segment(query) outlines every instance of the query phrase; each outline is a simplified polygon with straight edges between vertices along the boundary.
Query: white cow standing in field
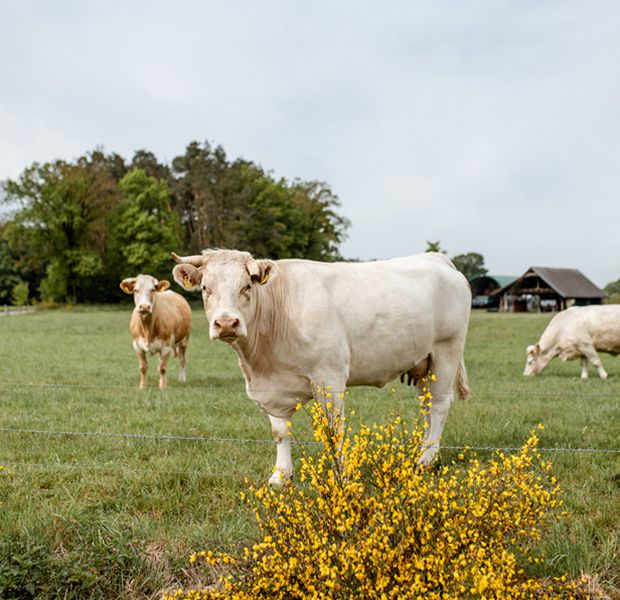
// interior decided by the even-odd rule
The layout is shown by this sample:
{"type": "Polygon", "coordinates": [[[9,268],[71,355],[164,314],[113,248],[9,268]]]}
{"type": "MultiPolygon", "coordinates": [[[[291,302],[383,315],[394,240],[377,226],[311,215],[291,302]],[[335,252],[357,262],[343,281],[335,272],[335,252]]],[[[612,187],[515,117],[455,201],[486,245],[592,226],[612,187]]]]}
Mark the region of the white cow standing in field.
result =
{"type": "Polygon", "coordinates": [[[136,277],[124,279],[119,285],[126,294],[133,294],[135,306],[130,323],[130,330],[133,347],[139,361],[140,377],[140,390],[146,387],[147,362],[146,355],[158,353],[159,388],[163,389],[167,387],[166,373],[169,356],[171,352],[178,356],[180,365],[179,381],[184,383],[186,379],[185,371],[187,350],[191,328],[191,309],[187,301],[178,293],[168,290],[170,283],[164,279],[160,281],[149,275],[140,274],[136,277]]]}
{"type": "Polygon", "coordinates": [[[323,263],[305,260],[256,260],[249,253],[233,250],[207,250],[199,255],[180,257],[172,253],[177,264],[173,272],[176,281],[187,289],[201,289],[211,338],[229,342],[238,355],[248,394],[269,416],[277,449],[276,466],[269,482],[279,484],[293,472],[290,444],[290,419],[297,404],[313,398],[313,385],[331,386],[333,409],[342,415],[344,391],[347,386],[365,385],[382,386],[403,373],[416,380],[431,369],[438,379],[430,384],[433,397],[425,440],[424,462],[429,463],[438,452],[440,438],[452,399],[454,385],[463,399],[468,391],[463,355],[471,302],[470,288],[465,278],[443,254],[429,253],[403,258],[365,263],[323,263]]]}
{"type": "Polygon", "coordinates": [[[543,333],[538,344],[527,346],[527,357],[524,375],[528,376],[541,373],[551,360],[558,355],[563,361],[581,358],[581,378],[588,378],[588,360],[594,365],[602,379],[607,379],[607,373],[602,365],[598,352],[603,352],[615,355],[620,354],[620,305],[590,305],[592,306],[572,307],[559,313],[553,318],[543,333]]]}

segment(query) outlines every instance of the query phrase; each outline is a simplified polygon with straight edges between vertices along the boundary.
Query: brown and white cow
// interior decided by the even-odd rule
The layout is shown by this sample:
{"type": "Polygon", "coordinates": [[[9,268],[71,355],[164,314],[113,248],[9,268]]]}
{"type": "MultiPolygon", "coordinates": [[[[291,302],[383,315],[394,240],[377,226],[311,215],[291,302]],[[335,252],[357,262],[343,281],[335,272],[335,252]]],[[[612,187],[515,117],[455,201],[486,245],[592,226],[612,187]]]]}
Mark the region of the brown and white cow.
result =
{"type": "Polygon", "coordinates": [[[188,346],[191,327],[191,309],[187,301],[178,293],[168,290],[170,283],[164,279],[160,281],[149,275],[141,274],[136,277],[124,279],[119,285],[126,294],[133,294],[135,306],[130,323],[130,330],[133,347],[139,361],[140,377],[140,389],[146,388],[147,360],[145,355],[158,353],[159,388],[163,389],[167,387],[166,372],[169,356],[171,352],[178,356],[180,365],[179,381],[185,383],[186,350],[188,346]]]}
{"type": "Polygon", "coordinates": [[[367,263],[324,263],[305,260],[257,260],[248,253],[234,250],[206,250],[200,255],[180,257],[172,253],[177,264],[173,271],[175,280],[185,289],[201,289],[211,338],[228,342],[237,353],[249,396],[269,415],[277,448],[276,464],[270,483],[279,483],[292,474],[290,442],[290,420],[297,404],[313,398],[313,385],[331,386],[334,409],[341,414],[346,386],[371,385],[380,387],[406,372],[417,378],[429,365],[438,380],[430,385],[433,399],[426,436],[425,463],[434,459],[456,385],[461,398],[468,392],[463,353],[471,302],[470,288],[466,280],[445,256],[434,253],[367,263]]]}
{"type": "Polygon", "coordinates": [[[558,356],[564,361],[581,358],[581,378],[588,379],[588,360],[592,363],[597,370],[600,378],[607,379],[607,373],[602,365],[598,352],[608,353],[614,355],[620,354],[620,305],[591,305],[593,306],[572,307],[557,314],[547,326],[538,343],[527,347],[527,356],[524,375],[528,376],[541,373],[552,359],[558,356]]]}

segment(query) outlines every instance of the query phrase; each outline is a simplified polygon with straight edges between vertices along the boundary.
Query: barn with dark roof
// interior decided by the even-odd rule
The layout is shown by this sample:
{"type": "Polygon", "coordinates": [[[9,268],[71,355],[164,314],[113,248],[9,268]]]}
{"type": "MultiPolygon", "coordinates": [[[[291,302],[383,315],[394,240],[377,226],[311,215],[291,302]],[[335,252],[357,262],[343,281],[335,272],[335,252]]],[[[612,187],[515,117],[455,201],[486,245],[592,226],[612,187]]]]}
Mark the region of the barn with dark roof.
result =
{"type": "Polygon", "coordinates": [[[516,276],[492,275],[487,274],[480,275],[470,279],[470,284],[472,292],[472,308],[478,308],[490,310],[497,310],[499,303],[499,297],[492,294],[516,280],[516,276]]]}
{"type": "Polygon", "coordinates": [[[541,267],[530,267],[522,276],[494,292],[493,296],[499,297],[499,310],[510,312],[540,311],[558,311],[574,305],[602,304],[605,293],[577,269],[541,267]]]}

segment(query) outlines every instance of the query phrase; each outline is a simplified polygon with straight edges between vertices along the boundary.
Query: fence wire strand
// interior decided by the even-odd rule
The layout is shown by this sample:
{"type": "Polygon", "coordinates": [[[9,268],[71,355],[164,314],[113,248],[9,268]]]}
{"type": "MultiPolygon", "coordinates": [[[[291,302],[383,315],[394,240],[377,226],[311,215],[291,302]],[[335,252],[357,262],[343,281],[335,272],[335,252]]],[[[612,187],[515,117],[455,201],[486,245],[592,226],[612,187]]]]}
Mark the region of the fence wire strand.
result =
{"type": "MultiPolygon", "coordinates": [[[[118,390],[134,391],[142,395],[146,391],[161,392],[156,385],[144,390],[138,390],[138,385],[123,385],[92,383],[66,383],[30,382],[14,382],[0,381],[0,387],[13,388],[58,389],[75,389],[118,390]]],[[[495,391],[472,391],[471,398],[504,398],[509,397],[548,398],[595,399],[619,398],[619,394],[585,393],[576,394],[571,391],[563,392],[536,393],[523,389],[495,391]]],[[[241,381],[239,386],[178,386],[168,387],[163,393],[167,394],[171,393],[182,395],[188,392],[203,392],[238,395],[247,401],[244,385],[241,381]]],[[[413,398],[418,393],[411,391],[411,387],[395,382],[393,386],[386,385],[384,389],[390,393],[397,392],[410,393],[413,398]]],[[[298,393],[298,390],[269,389],[253,390],[259,393],[285,392],[298,393]]]]}

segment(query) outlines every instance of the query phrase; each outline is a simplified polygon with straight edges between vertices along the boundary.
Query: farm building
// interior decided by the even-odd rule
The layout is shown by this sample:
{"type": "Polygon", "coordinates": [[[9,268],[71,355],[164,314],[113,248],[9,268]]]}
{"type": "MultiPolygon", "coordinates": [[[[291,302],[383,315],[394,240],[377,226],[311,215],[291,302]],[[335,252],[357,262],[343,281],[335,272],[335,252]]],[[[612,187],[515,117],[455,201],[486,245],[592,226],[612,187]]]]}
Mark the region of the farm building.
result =
{"type": "Polygon", "coordinates": [[[577,269],[541,267],[530,267],[523,275],[512,282],[495,291],[492,295],[499,299],[499,309],[508,312],[519,312],[532,311],[541,312],[562,310],[573,305],[602,304],[605,294],[577,269]]]}
{"type": "Polygon", "coordinates": [[[470,280],[470,284],[472,292],[472,308],[498,309],[499,305],[499,296],[491,295],[496,291],[508,285],[518,278],[514,276],[501,276],[484,274],[486,275],[476,276],[470,280]]]}

